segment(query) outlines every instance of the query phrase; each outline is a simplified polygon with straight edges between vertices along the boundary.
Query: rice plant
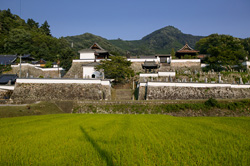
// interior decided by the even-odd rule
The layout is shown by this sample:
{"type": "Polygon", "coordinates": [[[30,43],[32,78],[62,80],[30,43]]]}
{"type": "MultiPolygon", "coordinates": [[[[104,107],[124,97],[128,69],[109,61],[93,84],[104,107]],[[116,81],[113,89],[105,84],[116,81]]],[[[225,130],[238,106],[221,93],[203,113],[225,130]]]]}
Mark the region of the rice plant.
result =
{"type": "Polygon", "coordinates": [[[123,115],[111,114],[107,115],[101,114],[58,114],[54,115],[29,116],[10,118],[0,118],[0,165],[105,165],[250,165],[250,117],[173,117],[165,115],[123,115]]]}

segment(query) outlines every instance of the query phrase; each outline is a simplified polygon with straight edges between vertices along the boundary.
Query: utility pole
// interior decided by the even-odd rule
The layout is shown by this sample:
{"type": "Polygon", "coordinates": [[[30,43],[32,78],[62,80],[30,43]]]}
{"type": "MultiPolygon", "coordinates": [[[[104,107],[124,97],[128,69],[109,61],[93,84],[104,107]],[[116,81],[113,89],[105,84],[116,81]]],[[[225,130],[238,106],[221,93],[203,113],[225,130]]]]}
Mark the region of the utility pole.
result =
{"type": "Polygon", "coordinates": [[[57,55],[57,61],[56,65],[57,63],[58,73],[58,78],[61,78],[59,67],[60,61],[59,57],[61,56],[58,54],[57,55]]]}
{"type": "Polygon", "coordinates": [[[21,55],[21,53],[19,57],[20,57],[20,69],[19,74],[19,78],[21,78],[21,57],[22,59],[21,55]]]}

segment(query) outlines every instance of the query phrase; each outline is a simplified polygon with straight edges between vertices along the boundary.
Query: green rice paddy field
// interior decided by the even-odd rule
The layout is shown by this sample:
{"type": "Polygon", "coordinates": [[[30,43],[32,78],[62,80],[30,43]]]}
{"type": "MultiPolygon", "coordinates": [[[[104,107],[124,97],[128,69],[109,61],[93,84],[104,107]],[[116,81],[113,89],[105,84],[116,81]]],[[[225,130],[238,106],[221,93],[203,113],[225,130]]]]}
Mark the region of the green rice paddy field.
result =
{"type": "Polygon", "coordinates": [[[87,165],[171,165],[250,165],[250,117],[173,117],[165,115],[125,115],[81,114],[57,114],[53,115],[29,116],[10,118],[0,118],[0,165],[87,165]]]}

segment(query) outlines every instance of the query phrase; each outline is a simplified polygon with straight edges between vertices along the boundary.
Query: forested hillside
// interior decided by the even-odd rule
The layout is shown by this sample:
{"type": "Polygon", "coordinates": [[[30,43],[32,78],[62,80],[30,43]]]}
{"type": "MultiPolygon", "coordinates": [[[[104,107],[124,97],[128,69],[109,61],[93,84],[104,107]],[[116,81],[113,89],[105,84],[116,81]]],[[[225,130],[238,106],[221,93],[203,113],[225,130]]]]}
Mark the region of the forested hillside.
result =
{"type": "Polygon", "coordinates": [[[110,42],[115,45],[119,47],[124,49],[128,49],[132,54],[159,54],[170,53],[173,47],[176,51],[177,50],[181,48],[187,43],[192,47],[194,47],[196,42],[203,38],[202,36],[195,36],[187,34],[182,33],[180,30],[172,26],[168,26],[161,29],[157,30],[150,34],[144,37],[140,40],[130,41],[124,41],[119,39],[117,40],[111,40],[110,42]]]}
{"type": "Polygon", "coordinates": [[[58,39],[52,36],[50,32],[50,26],[46,20],[40,27],[38,22],[34,21],[33,19],[29,19],[26,21],[22,19],[17,15],[12,14],[9,9],[0,11],[0,54],[18,54],[16,55],[30,54],[37,60],[43,58],[44,60],[53,62],[54,61],[60,60],[62,66],[67,69],[71,66],[71,60],[75,54],[71,48],[67,40],[63,38],[58,39]]]}
{"type": "Polygon", "coordinates": [[[75,51],[79,50],[83,48],[87,48],[91,46],[94,42],[98,42],[104,49],[110,50],[112,54],[125,55],[128,50],[132,55],[151,55],[159,53],[159,54],[170,53],[173,47],[176,51],[181,48],[187,43],[192,47],[194,47],[196,42],[200,40],[203,36],[196,36],[185,34],[176,28],[172,26],[168,26],[152,33],[144,37],[140,40],[136,40],[126,41],[121,39],[113,40],[108,40],[99,36],[94,35],[89,33],[81,34],[83,35],[70,36],[64,38],[71,43],[73,42],[74,48],[75,51]]]}
{"type": "Polygon", "coordinates": [[[90,33],[85,33],[85,34],[73,36],[68,36],[63,39],[66,39],[71,45],[73,42],[73,48],[75,52],[79,51],[79,50],[88,48],[96,42],[103,48],[107,50],[112,54],[119,55],[125,55],[126,53],[126,51],[125,50],[120,48],[113,45],[106,39],[99,36],[94,35],[90,33]]]}

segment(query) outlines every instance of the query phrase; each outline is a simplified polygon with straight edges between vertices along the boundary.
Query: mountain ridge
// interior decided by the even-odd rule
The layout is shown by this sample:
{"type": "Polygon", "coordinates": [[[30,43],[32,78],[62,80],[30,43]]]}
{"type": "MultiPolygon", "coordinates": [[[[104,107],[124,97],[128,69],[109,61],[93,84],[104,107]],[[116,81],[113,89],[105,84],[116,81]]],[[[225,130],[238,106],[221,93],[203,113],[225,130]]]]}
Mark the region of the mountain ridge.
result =
{"type": "Polygon", "coordinates": [[[143,37],[139,40],[129,40],[115,39],[109,40],[100,36],[95,35],[90,33],[85,33],[81,35],[63,37],[71,43],[74,42],[74,48],[76,51],[81,49],[90,47],[94,42],[96,42],[101,45],[105,49],[106,49],[114,54],[121,55],[126,55],[126,52],[129,51],[131,55],[145,55],[162,54],[166,54],[171,52],[172,48],[176,50],[180,49],[184,45],[187,43],[194,48],[196,42],[205,36],[196,36],[189,34],[184,34],[178,29],[173,26],[166,26],[151,33],[143,37]]]}

